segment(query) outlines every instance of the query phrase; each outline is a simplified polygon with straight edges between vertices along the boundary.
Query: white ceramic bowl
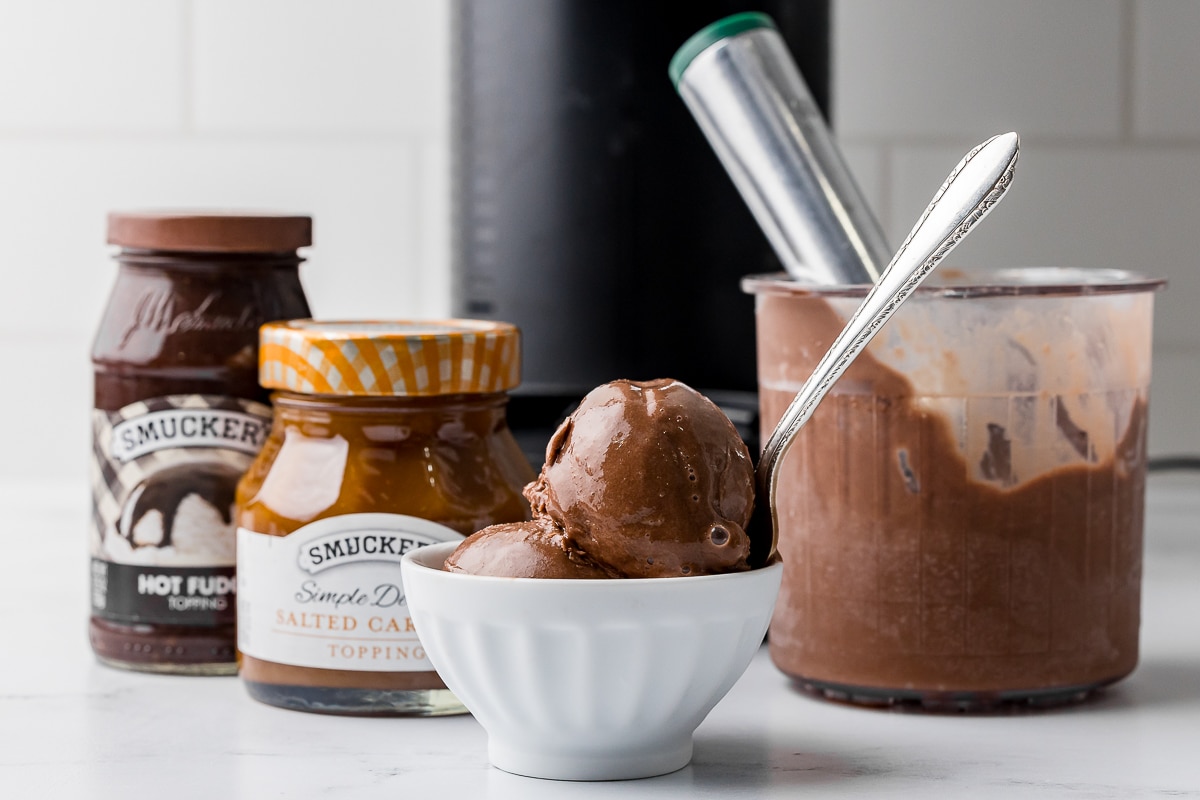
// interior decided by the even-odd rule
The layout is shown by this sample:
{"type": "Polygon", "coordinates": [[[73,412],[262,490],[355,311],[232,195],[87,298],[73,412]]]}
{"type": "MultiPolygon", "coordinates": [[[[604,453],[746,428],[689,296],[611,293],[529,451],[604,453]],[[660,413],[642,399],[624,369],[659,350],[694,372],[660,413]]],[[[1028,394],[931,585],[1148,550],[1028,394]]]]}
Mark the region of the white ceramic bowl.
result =
{"type": "Polygon", "coordinates": [[[743,673],[764,637],[780,583],[782,565],[726,575],[626,580],[554,580],[486,577],[449,573],[440,568],[456,546],[453,542],[412,550],[403,557],[402,574],[409,609],[422,644],[442,679],[488,732],[490,762],[498,768],[521,775],[570,780],[607,780],[646,777],[680,769],[691,760],[693,731],[743,673]]]}

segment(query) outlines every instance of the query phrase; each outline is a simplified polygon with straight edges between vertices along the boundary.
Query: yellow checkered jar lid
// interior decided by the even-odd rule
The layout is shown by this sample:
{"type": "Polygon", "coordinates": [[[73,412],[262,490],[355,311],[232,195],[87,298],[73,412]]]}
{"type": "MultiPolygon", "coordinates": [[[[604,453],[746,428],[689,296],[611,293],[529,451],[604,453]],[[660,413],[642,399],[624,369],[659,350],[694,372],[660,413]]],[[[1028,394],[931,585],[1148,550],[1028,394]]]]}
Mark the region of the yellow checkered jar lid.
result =
{"type": "Polygon", "coordinates": [[[426,396],[500,392],[516,387],[520,380],[519,329],[510,323],[461,319],[398,321],[320,321],[304,319],[264,324],[260,329],[259,380],[264,387],[301,393],[352,396],[426,396]]]}

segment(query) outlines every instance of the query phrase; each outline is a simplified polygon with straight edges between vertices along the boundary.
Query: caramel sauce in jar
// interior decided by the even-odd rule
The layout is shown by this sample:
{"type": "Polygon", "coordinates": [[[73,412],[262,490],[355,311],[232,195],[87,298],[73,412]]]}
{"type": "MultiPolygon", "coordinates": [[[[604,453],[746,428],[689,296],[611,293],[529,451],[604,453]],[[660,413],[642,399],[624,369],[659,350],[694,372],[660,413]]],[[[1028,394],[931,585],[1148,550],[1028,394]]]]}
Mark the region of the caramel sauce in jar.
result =
{"type": "Polygon", "coordinates": [[[119,271],[94,341],[93,488],[90,643],[101,663],[135,670],[195,674],[232,674],[236,671],[233,497],[237,481],[265,440],[270,422],[267,392],[257,382],[258,328],[264,321],[310,314],[299,278],[297,249],[311,244],[311,218],[304,216],[141,212],[110,214],[107,241],[118,246],[119,271]]]}
{"type": "Polygon", "coordinates": [[[518,331],[507,324],[461,320],[429,322],[316,322],[300,320],[263,326],[260,375],[263,385],[274,389],[274,422],[267,442],[237,488],[240,675],[250,695],[267,704],[319,713],[391,716],[427,716],[465,712],[425,657],[405,604],[398,559],[407,550],[441,541],[458,540],[487,525],[528,519],[529,509],[520,489],[535,476],[506,423],[507,392],[518,380],[518,331]]]}

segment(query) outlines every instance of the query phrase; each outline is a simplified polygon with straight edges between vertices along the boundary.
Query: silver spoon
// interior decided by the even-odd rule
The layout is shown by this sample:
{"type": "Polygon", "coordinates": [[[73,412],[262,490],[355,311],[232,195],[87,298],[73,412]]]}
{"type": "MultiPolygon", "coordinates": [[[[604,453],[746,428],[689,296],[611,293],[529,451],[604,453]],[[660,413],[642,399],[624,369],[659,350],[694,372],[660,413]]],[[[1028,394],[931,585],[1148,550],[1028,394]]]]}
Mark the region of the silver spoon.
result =
{"type": "Polygon", "coordinates": [[[756,471],[758,496],[768,501],[758,503],[758,516],[769,508],[772,533],[771,547],[764,564],[776,557],[779,532],[777,504],[778,465],[825,395],[900,305],[984,216],[1001,200],[1010,186],[1019,150],[1019,136],[1012,132],[992,137],[969,152],[947,177],[889,264],[784,413],[764,447],[756,471]]]}

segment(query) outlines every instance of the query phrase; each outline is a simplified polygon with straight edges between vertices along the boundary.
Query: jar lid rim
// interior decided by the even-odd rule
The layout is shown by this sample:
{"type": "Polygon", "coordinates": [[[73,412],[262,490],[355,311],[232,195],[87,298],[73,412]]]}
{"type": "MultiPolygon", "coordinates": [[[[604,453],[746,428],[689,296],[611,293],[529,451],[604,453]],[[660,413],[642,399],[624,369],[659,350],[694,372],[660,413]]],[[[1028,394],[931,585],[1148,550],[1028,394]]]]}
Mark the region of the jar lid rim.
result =
{"type": "MultiPolygon", "coordinates": [[[[1161,289],[1167,284],[1165,279],[1129,270],[1097,268],[1023,266],[997,269],[944,269],[934,273],[928,281],[914,291],[914,297],[937,297],[963,299],[992,297],[1075,296],[1153,292],[1161,289]]],[[[865,297],[871,287],[867,285],[820,285],[801,282],[786,273],[746,275],[741,282],[741,289],[747,294],[827,297],[865,297]]]]}
{"type": "Polygon", "coordinates": [[[312,217],[308,215],[252,211],[214,210],[143,210],[139,211],[113,211],[107,215],[107,242],[124,248],[184,252],[248,253],[275,253],[292,251],[312,245],[312,217]]]}
{"type": "Polygon", "coordinates": [[[426,396],[501,392],[518,386],[520,379],[520,329],[504,321],[464,319],[367,320],[320,320],[305,319],[267,323],[260,328],[259,379],[263,387],[303,393],[354,396],[426,396]]]}
{"type": "Polygon", "coordinates": [[[320,319],[307,318],[266,323],[262,329],[288,329],[311,339],[348,340],[411,341],[432,337],[495,333],[501,334],[517,331],[516,325],[507,322],[491,320],[456,318],[422,319],[320,319]]]}

